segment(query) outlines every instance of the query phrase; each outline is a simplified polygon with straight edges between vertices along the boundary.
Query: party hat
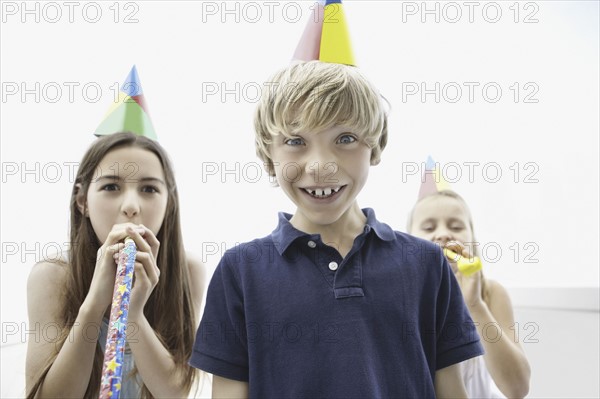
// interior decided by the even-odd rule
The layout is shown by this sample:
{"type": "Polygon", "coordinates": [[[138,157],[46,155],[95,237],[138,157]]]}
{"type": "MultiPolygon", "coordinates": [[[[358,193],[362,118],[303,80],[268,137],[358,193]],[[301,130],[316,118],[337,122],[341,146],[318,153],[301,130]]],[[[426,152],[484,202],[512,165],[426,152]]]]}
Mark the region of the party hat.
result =
{"type": "Polygon", "coordinates": [[[344,64],[352,66],[356,66],[354,58],[344,11],[341,0],[328,0],[319,2],[306,27],[294,54],[293,59],[303,61],[319,60],[324,62],[344,64]]]}
{"type": "Polygon", "coordinates": [[[125,132],[127,131],[156,140],[157,139],[155,131],[149,116],[136,66],[134,65],[122,86],[121,86],[118,99],[112,104],[105,117],[94,133],[97,136],[110,135],[119,132],[125,132]]]}
{"type": "Polygon", "coordinates": [[[422,179],[420,188],[418,196],[418,201],[429,195],[438,193],[438,192],[446,190],[450,190],[450,186],[443,176],[440,169],[439,164],[435,163],[433,159],[429,156],[426,163],[425,167],[425,171],[422,179]]]}

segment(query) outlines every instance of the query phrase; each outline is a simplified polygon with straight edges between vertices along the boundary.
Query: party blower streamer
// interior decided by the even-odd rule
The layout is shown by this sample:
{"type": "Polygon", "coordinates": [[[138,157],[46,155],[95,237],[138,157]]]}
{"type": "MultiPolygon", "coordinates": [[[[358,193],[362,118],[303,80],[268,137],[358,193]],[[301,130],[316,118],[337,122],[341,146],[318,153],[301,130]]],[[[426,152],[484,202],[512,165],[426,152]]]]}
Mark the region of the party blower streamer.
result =
{"type": "Polygon", "coordinates": [[[120,394],[122,378],[122,368],[126,337],[127,322],[134,267],[137,250],[135,243],[130,237],[125,238],[125,247],[120,251],[116,274],[110,318],[108,327],[101,384],[99,399],[118,399],[120,394]]]}

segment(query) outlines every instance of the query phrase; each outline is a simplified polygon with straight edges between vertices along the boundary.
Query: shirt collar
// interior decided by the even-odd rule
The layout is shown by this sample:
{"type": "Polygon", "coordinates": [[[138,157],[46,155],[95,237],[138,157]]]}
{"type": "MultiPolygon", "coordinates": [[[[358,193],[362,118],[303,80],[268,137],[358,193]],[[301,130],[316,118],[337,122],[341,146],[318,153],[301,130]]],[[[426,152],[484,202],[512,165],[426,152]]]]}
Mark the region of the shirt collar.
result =
{"type": "Polygon", "coordinates": [[[279,212],[278,217],[278,224],[277,228],[273,231],[271,235],[275,246],[280,254],[282,256],[289,246],[297,239],[304,236],[310,235],[297,229],[288,221],[291,219],[292,215],[284,212],[279,212]]]}
{"type": "Polygon", "coordinates": [[[363,212],[367,218],[365,229],[366,232],[370,231],[370,229],[373,229],[379,238],[384,241],[393,241],[395,238],[395,234],[392,228],[388,225],[377,220],[375,214],[374,210],[370,208],[363,208],[363,212]]]}
{"type": "MultiPolygon", "coordinates": [[[[283,255],[289,246],[296,240],[301,237],[313,237],[315,240],[319,235],[311,235],[295,228],[290,222],[292,215],[281,211],[278,215],[278,226],[271,234],[274,244],[281,256],[283,255]]],[[[395,234],[391,227],[386,224],[380,222],[376,219],[375,212],[370,208],[361,209],[367,218],[364,231],[367,235],[372,229],[379,238],[384,241],[391,241],[395,239],[395,234]]]]}

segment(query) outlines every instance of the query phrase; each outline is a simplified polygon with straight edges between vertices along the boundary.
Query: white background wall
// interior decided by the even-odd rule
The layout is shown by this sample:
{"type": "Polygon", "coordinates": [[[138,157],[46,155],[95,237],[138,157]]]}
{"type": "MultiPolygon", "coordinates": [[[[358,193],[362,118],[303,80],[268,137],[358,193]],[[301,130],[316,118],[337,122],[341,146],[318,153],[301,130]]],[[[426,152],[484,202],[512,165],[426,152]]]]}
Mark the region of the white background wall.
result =
{"type": "MultiPolygon", "coordinates": [[[[430,154],[445,167],[446,177],[471,205],[484,257],[487,275],[514,290],[550,287],[588,293],[585,307],[591,309],[591,337],[598,337],[598,257],[599,7],[596,1],[475,2],[471,11],[465,2],[346,1],[345,6],[358,63],[391,103],[390,139],[381,164],[374,168],[358,203],[375,208],[379,218],[401,231],[419,189],[420,173],[413,173],[430,154]],[[434,91],[439,82],[438,103],[433,92],[421,98],[421,87],[434,91]],[[468,164],[479,162],[470,174],[468,164]],[[468,85],[475,87],[470,101],[468,85]],[[458,99],[456,86],[463,90],[458,99]]],[[[72,183],[72,169],[93,140],[92,133],[113,101],[114,89],[120,85],[133,64],[137,65],[155,129],[174,161],[180,192],[186,248],[202,256],[211,274],[223,251],[238,242],[267,234],[274,228],[277,210],[293,211],[292,205],[279,190],[270,187],[265,172],[256,177],[259,165],[253,149],[252,116],[259,88],[271,73],[288,62],[313,7],[313,2],[196,2],[190,1],[74,2],[71,16],[65,2],[7,2],[2,2],[1,59],[2,252],[1,299],[3,352],[22,341],[26,318],[26,279],[32,265],[47,253],[66,248],[69,194],[72,183]]],[[[546,342],[546,349],[562,355],[556,362],[565,367],[582,362],[585,370],[598,370],[598,345],[587,352],[565,352],[572,345],[582,345],[577,322],[563,338],[546,342]]],[[[582,385],[566,372],[564,380],[552,379],[565,389],[558,396],[569,396],[569,388],[582,385]]],[[[579,396],[598,396],[598,378],[595,372],[587,391],[577,391],[579,396]]],[[[551,362],[531,360],[543,370],[551,370],[551,362]]],[[[550,352],[530,350],[532,358],[550,352]]],[[[2,380],[8,377],[3,354],[2,380]]]]}
{"type": "Polygon", "coordinates": [[[528,397],[533,398],[600,398],[600,390],[598,382],[599,369],[598,364],[598,325],[599,321],[598,312],[569,311],[565,310],[526,308],[516,308],[515,317],[521,328],[522,344],[532,369],[530,391],[528,397]],[[527,329],[522,328],[527,325],[527,329]]]}

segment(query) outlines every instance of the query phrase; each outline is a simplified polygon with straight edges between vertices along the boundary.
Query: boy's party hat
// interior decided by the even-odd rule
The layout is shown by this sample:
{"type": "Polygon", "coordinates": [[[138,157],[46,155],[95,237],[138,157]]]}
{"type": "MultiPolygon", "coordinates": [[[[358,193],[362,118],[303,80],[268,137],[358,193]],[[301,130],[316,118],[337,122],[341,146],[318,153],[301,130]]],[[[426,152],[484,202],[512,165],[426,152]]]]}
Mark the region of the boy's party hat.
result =
{"type": "Polygon", "coordinates": [[[421,184],[418,196],[418,200],[420,200],[427,196],[446,190],[450,190],[450,184],[446,181],[442,175],[439,165],[435,163],[431,156],[428,156],[423,177],[422,176],[421,184]]]}
{"type": "Polygon", "coordinates": [[[344,64],[352,66],[356,66],[352,49],[344,11],[341,0],[328,0],[326,1],[319,1],[314,12],[310,18],[294,54],[293,59],[303,61],[319,60],[324,62],[344,64]]]}
{"type": "Polygon", "coordinates": [[[119,132],[130,132],[156,140],[157,139],[155,131],[149,116],[137,70],[134,65],[125,81],[121,87],[118,99],[112,104],[105,117],[94,133],[97,136],[110,135],[119,132]]]}

